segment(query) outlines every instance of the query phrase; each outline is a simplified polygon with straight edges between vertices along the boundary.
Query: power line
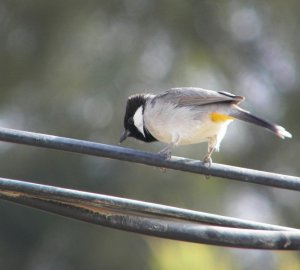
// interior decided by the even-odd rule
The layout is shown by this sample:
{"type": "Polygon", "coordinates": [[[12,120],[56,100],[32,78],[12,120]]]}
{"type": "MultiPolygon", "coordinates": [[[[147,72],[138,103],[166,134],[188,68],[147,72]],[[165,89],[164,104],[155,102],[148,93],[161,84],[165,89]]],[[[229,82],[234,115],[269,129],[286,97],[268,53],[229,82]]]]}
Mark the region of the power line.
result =
{"type": "Polygon", "coordinates": [[[195,173],[220,177],[249,183],[253,183],[280,188],[300,191],[300,178],[298,177],[279,174],[243,168],[213,163],[210,169],[203,165],[201,161],[178,157],[173,156],[170,160],[165,160],[159,155],[155,153],[144,152],[132,149],[116,146],[81,140],[30,132],[4,128],[0,128],[0,140],[8,142],[16,143],[40,147],[84,154],[132,162],[148,165],[195,173]]]}
{"type": "MultiPolygon", "coordinates": [[[[68,217],[113,228],[165,238],[232,247],[263,249],[300,250],[300,231],[296,229],[216,215],[168,206],[115,197],[60,188],[9,179],[0,178],[0,199],[6,200],[40,209],[68,217]]],[[[216,176],[252,183],[300,191],[300,178],[298,177],[277,174],[218,164],[213,164],[209,169],[199,161],[177,157],[167,160],[156,154],[110,145],[49,135],[4,128],[0,128],[0,140],[10,142],[72,152],[121,160],[201,174],[216,176]]]]}
{"type": "MultiPolygon", "coordinates": [[[[294,229],[258,223],[249,222],[249,226],[253,229],[245,229],[247,222],[240,220],[244,229],[236,228],[202,225],[200,222],[201,217],[206,217],[204,213],[175,208],[157,204],[151,204],[139,201],[98,194],[84,192],[8,179],[0,178],[0,198],[6,200],[25,205],[79,220],[104,226],[142,234],[177,240],[181,240],[191,242],[231,247],[261,249],[292,250],[300,250],[300,231],[294,229]]],[[[236,225],[237,220],[215,216],[216,223],[222,225],[223,221],[226,220],[228,226],[231,221],[236,225]]]]}

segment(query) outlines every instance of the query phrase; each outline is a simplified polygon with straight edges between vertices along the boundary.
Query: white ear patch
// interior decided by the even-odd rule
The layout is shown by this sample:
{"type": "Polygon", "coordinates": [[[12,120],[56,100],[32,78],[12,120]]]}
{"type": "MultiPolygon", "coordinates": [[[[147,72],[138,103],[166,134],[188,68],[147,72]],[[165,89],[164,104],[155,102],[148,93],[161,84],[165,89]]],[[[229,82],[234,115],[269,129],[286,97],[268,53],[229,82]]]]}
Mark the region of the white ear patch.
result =
{"type": "Polygon", "coordinates": [[[134,124],[136,127],[143,135],[145,138],[144,129],[143,112],[143,108],[144,107],[140,106],[135,113],[133,117],[134,124]]]}

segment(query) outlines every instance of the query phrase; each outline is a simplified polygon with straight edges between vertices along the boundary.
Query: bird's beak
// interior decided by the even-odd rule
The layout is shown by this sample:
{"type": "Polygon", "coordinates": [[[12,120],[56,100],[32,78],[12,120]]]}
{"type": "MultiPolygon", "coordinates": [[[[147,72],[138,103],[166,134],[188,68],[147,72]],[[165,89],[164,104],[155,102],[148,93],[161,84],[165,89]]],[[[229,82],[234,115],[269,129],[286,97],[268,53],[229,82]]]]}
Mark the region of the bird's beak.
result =
{"type": "Polygon", "coordinates": [[[129,131],[125,129],[122,133],[119,141],[120,144],[129,136],[130,132],[129,131]]]}

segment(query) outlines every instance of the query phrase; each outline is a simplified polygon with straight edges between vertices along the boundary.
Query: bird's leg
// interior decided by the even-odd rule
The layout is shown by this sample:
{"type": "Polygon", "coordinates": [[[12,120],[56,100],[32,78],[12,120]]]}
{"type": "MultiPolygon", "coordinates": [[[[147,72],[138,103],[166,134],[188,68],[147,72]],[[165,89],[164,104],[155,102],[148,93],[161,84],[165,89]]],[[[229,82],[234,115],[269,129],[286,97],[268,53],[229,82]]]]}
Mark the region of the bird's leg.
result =
{"type": "Polygon", "coordinates": [[[170,159],[171,157],[171,152],[173,148],[173,147],[177,145],[180,139],[180,138],[177,134],[172,137],[172,142],[165,147],[157,153],[159,153],[161,155],[166,159],[170,159]]]}
{"type": "Polygon", "coordinates": [[[211,167],[212,161],[211,155],[212,155],[215,150],[215,146],[216,138],[213,137],[208,140],[208,152],[205,156],[203,160],[203,164],[207,167],[211,167]]]}
{"type": "MultiPolygon", "coordinates": [[[[180,139],[180,137],[176,134],[174,137],[173,135],[172,142],[165,147],[161,150],[158,153],[164,157],[166,159],[170,159],[171,157],[171,152],[173,147],[177,145],[180,139]]],[[[162,172],[166,172],[166,168],[162,167],[160,167],[160,171],[162,172]]]]}
{"type": "Polygon", "coordinates": [[[212,147],[211,148],[210,147],[206,156],[205,154],[205,157],[203,159],[203,164],[208,167],[211,167],[212,161],[212,160],[211,156],[215,149],[212,147]]]}
{"type": "Polygon", "coordinates": [[[173,144],[171,143],[169,144],[157,153],[162,156],[166,159],[170,159],[171,157],[171,153],[173,146],[173,144]]]}
{"type": "MultiPolygon", "coordinates": [[[[173,144],[171,143],[169,144],[157,153],[160,155],[165,159],[169,160],[171,157],[171,151],[173,147],[173,144]]],[[[159,168],[162,173],[165,173],[166,172],[166,168],[162,167],[159,168]]]]}

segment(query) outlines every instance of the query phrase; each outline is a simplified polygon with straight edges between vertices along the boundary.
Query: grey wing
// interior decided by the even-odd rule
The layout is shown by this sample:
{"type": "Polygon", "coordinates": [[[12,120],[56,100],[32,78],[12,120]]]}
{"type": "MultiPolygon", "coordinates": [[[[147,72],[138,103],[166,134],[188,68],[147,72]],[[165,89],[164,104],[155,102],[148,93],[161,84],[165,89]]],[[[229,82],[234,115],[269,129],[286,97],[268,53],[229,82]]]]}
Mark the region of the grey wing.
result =
{"type": "Polygon", "coordinates": [[[204,89],[200,88],[184,87],[182,88],[173,88],[159,95],[157,95],[155,99],[162,99],[166,102],[174,103],[178,106],[195,106],[211,104],[216,103],[230,103],[237,104],[244,100],[244,97],[240,96],[236,96],[232,94],[225,92],[218,92],[204,89]]]}

